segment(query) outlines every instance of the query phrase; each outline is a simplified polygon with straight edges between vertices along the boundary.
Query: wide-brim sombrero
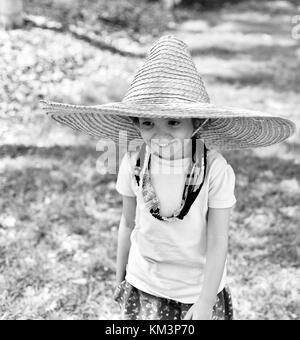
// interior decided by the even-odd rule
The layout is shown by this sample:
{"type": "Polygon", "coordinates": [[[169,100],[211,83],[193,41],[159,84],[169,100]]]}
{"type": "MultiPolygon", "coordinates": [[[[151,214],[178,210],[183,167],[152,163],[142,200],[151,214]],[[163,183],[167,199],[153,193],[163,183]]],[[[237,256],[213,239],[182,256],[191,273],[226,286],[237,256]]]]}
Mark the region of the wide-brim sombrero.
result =
{"type": "Polygon", "coordinates": [[[167,118],[194,118],[205,119],[205,124],[201,126],[196,136],[202,139],[209,149],[238,149],[262,147],[281,142],[290,137],[296,130],[296,125],[289,119],[263,112],[234,107],[220,106],[211,104],[201,77],[197,70],[186,45],[178,39],[172,36],[164,36],[152,47],[144,64],[137,74],[123,100],[119,102],[91,106],[66,104],[48,101],[41,101],[43,108],[50,117],[60,123],[99,139],[109,139],[119,144],[134,147],[143,143],[142,137],[130,117],[167,118]]]}

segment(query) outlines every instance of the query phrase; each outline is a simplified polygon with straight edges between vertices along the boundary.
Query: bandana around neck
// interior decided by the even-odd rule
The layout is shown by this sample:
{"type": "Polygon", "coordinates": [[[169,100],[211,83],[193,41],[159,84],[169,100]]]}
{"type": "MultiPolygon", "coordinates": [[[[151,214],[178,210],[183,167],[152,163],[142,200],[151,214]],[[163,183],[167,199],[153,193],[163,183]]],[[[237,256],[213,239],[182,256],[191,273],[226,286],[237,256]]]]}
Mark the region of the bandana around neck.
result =
{"type": "Polygon", "coordinates": [[[151,181],[150,171],[151,159],[151,154],[150,150],[145,143],[142,146],[138,155],[134,171],[134,173],[138,186],[142,185],[142,193],[145,204],[152,216],[159,220],[171,222],[171,221],[182,220],[187,214],[191,206],[197,197],[202,187],[205,177],[207,165],[207,149],[204,143],[197,142],[197,138],[192,138],[192,156],[186,177],[184,189],[180,208],[173,212],[172,216],[166,217],[161,215],[160,210],[160,204],[151,181]]]}

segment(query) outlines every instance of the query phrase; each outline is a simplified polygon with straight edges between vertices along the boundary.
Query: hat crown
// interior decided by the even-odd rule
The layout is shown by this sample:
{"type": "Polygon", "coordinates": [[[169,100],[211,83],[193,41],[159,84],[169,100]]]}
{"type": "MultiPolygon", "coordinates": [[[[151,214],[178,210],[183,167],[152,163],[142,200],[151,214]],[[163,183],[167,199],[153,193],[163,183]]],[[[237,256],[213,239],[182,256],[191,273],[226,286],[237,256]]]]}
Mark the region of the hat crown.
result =
{"type": "Polygon", "coordinates": [[[143,104],[185,102],[194,102],[209,103],[210,101],[203,82],[200,75],[197,70],[186,44],[173,36],[164,36],[156,42],[150,50],[149,54],[144,64],[136,75],[127,92],[123,100],[126,104],[131,102],[143,104]]]}

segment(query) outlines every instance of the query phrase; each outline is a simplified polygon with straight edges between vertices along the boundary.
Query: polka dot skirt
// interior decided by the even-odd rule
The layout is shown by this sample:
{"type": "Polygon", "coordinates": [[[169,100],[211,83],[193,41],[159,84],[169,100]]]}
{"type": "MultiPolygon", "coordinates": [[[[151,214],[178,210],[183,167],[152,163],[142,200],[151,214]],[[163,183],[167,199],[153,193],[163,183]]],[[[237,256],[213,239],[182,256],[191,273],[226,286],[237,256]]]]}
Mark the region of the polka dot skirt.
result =
{"type": "MultiPolygon", "coordinates": [[[[192,305],[183,303],[173,300],[154,296],[138,289],[125,280],[123,280],[116,289],[114,295],[114,300],[119,304],[121,311],[122,319],[127,320],[182,320],[192,305]]],[[[213,306],[212,320],[233,320],[233,312],[232,301],[229,287],[226,286],[217,296],[216,304],[213,306]]]]}

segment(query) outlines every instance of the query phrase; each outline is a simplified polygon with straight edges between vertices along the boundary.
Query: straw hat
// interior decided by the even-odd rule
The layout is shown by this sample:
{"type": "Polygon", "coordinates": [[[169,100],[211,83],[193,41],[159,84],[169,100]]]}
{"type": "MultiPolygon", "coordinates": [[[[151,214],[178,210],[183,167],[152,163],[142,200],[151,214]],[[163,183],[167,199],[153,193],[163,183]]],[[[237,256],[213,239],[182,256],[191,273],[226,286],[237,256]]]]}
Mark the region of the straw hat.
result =
{"type": "Polygon", "coordinates": [[[53,102],[41,101],[44,109],[48,115],[58,122],[85,133],[99,139],[111,139],[117,143],[123,143],[120,139],[120,131],[126,134],[126,143],[132,142],[139,145],[143,143],[140,133],[129,117],[168,118],[195,118],[206,119],[205,124],[201,126],[196,136],[203,139],[208,148],[225,149],[239,149],[261,147],[267,146],[284,141],[295,132],[296,127],[293,122],[285,118],[268,114],[262,112],[233,107],[219,106],[211,104],[203,82],[197,70],[185,43],[170,35],[160,38],[151,49],[142,68],[138,71],[125,96],[121,102],[117,102],[94,106],[72,105],[53,102]]]}

